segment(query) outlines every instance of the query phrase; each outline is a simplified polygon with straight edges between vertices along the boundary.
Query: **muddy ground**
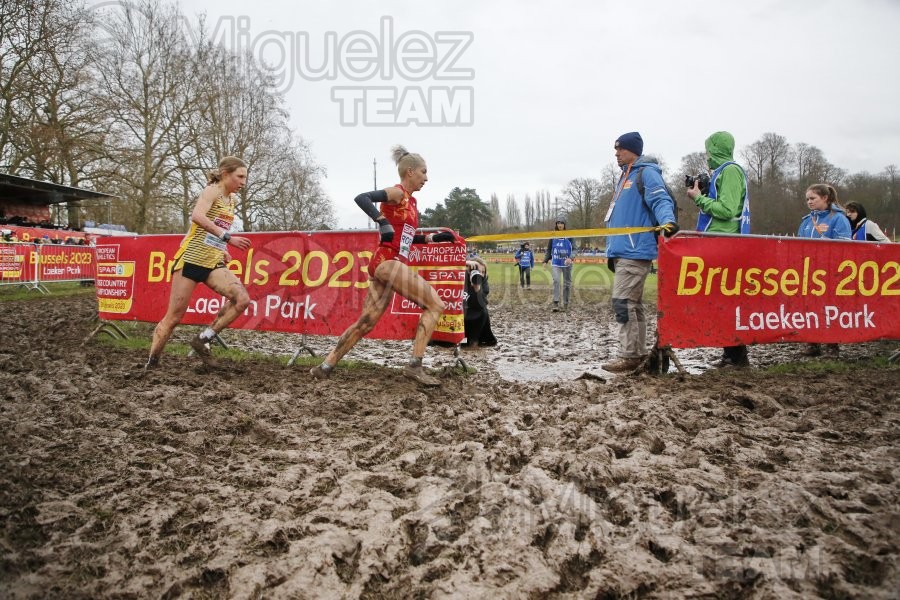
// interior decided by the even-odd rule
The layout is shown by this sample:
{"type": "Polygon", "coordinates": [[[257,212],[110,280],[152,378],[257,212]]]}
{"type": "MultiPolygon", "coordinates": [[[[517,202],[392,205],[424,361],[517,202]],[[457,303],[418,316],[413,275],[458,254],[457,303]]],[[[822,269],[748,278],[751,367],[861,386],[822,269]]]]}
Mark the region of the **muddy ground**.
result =
{"type": "MultiPolygon", "coordinates": [[[[897,344],[865,344],[841,348],[853,374],[817,371],[828,359],[815,359],[795,374],[771,374],[765,367],[795,359],[796,346],[754,347],[751,370],[707,371],[714,349],[679,353],[691,373],[683,377],[611,376],[598,368],[614,351],[606,304],[585,302],[563,316],[522,300],[517,291],[493,304],[494,329],[501,346],[464,353],[476,375],[441,370],[443,389],[426,391],[383,365],[338,370],[328,382],[313,381],[303,369],[265,360],[225,361],[221,369],[207,371],[192,357],[167,356],[163,368],[141,378],[145,351],[114,348],[102,338],[81,344],[93,327],[91,297],[0,301],[0,598],[894,598],[898,597],[900,414],[897,405],[900,368],[873,368],[872,357],[889,355],[897,344]]],[[[409,343],[366,342],[349,356],[401,367],[409,343]]],[[[286,353],[299,344],[297,336],[235,334],[228,338],[238,346],[286,353]]],[[[437,370],[455,364],[449,350],[429,349],[428,363],[437,370]]],[[[306,340],[320,354],[331,340],[306,340]]],[[[197,329],[181,327],[181,340],[197,329]]]]}

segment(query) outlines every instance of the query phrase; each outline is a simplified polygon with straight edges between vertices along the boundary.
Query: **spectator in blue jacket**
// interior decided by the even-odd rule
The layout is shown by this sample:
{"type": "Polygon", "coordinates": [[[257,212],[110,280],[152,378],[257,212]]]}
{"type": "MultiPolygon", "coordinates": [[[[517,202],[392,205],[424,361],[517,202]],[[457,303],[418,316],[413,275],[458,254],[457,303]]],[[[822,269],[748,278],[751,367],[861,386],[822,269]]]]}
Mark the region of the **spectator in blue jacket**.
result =
{"type": "MultiPolygon", "coordinates": [[[[803,218],[798,229],[798,237],[813,239],[828,239],[851,240],[852,236],[851,224],[843,209],[838,203],[836,190],[833,186],[823,183],[810,185],[806,192],[806,203],[811,212],[803,218]]],[[[822,352],[820,343],[809,343],[801,353],[805,356],[819,356],[822,352]]],[[[828,344],[826,347],[831,354],[835,355],[839,354],[839,344],[828,344]]]]}
{"type": "MultiPolygon", "coordinates": [[[[560,308],[560,285],[562,280],[562,310],[567,312],[569,303],[572,284],[572,268],[575,251],[574,239],[561,237],[548,240],[548,244],[545,256],[544,264],[550,263],[552,267],[553,291],[553,312],[558,312],[560,308]]],[[[566,230],[566,222],[562,219],[558,219],[555,224],[555,230],[560,231],[566,230]]]]}
{"type": "Polygon", "coordinates": [[[842,207],[838,204],[836,190],[830,185],[821,183],[810,185],[806,192],[806,203],[811,212],[803,218],[798,229],[798,237],[814,239],[833,239],[850,240],[852,232],[849,220],[842,207]]]}
{"type": "MultiPolygon", "coordinates": [[[[654,232],[609,236],[607,240],[608,267],[615,272],[612,293],[612,305],[619,328],[618,360],[602,365],[603,369],[612,372],[624,372],[636,369],[646,357],[646,320],[642,298],[645,281],[651,270],[652,261],[657,258],[657,241],[654,232]]],[[[643,157],[643,140],[638,132],[629,132],[620,136],[614,144],[616,160],[622,171],[606,216],[607,226],[611,228],[665,226],[664,233],[668,236],[679,230],[675,220],[675,202],[668,192],[659,167],[655,160],[643,157]],[[643,195],[639,189],[636,179],[640,172],[643,185],[643,195]]]]}
{"type": "Polygon", "coordinates": [[[515,261],[519,268],[520,276],[520,286],[524,289],[531,289],[531,271],[535,263],[534,255],[531,249],[529,242],[524,242],[514,256],[515,261]]]}

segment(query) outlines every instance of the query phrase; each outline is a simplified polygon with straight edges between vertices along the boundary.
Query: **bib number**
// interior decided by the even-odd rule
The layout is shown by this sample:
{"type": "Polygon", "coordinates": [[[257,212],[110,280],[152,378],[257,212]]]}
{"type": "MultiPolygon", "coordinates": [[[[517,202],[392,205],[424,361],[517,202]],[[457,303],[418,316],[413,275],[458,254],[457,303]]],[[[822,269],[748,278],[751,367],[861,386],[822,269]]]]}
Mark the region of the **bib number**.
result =
{"type": "Polygon", "coordinates": [[[408,258],[413,240],[415,230],[411,225],[404,223],[403,229],[400,240],[399,254],[404,258],[408,258]]]}

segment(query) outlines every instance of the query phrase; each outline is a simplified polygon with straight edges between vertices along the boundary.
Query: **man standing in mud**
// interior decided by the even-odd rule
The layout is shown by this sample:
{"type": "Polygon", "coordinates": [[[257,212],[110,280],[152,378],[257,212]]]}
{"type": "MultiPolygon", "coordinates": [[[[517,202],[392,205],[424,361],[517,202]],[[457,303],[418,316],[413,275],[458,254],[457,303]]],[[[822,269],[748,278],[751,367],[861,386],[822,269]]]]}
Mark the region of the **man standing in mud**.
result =
{"type": "MultiPolygon", "coordinates": [[[[607,241],[607,265],[615,273],[612,292],[612,306],[619,329],[619,347],[617,360],[601,365],[604,370],[612,372],[628,372],[639,367],[647,356],[645,313],[642,298],[645,281],[651,270],[652,261],[657,258],[657,244],[654,232],[648,231],[641,233],[610,236],[607,241]]],[[[609,228],[664,226],[664,235],[669,236],[678,230],[674,215],[675,202],[668,192],[656,160],[643,155],[643,141],[639,132],[630,132],[619,136],[614,145],[617,163],[622,170],[605,220],[609,228]]]]}
{"type": "MultiPolygon", "coordinates": [[[[701,191],[699,177],[693,178],[693,186],[688,188],[687,193],[700,210],[696,231],[735,234],[750,234],[749,193],[746,174],[741,166],[734,161],[733,154],[735,146],[734,138],[729,132],[719,131],[709,136],[705,141],[708,165],[713,170],[709,180],[709,191],[701,191]]],[[[747,345],[737,345],[723,348],[723,355],[715,367],[745,367],[749,366],[747,345]]]]}

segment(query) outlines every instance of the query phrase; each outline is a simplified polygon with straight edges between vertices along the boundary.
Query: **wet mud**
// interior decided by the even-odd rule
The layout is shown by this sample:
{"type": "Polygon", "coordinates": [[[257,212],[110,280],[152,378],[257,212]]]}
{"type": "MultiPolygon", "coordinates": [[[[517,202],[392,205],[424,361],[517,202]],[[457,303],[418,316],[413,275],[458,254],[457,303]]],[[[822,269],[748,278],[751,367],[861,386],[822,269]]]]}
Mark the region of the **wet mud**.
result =
{"type": "MultiPolygon", "coordinates": [[[[90,297],[0,302],[0,524],[0,596],[12,598],[897,598],[900,413],[897,406],[900,369],[863,367],[896,349],[888,342],[841,347],[851,372],[829,373],[813,368],[785,375],[761,368],[794,359],[798,347],[776,345],[751,349],[752,369],[709,371],[716,349],[678,352],[691,373],[683,376],[612,376],[598,366],[614,353],[613,329],[606,306],[582,304],[563,314],[506,299],[491,306],[498,347],[464,351],[461,358],[478,373],[462,374],[450,349],[429,349],[428,362],[444,385],[437,389],[423,389],[400,374],[410,344],[365,341],[348,357],[376,363],[356,369],[337,369],[329,381],[314,381],[304,368],[263,360],[223,361],[218,369],[205,369],[195,357],[166,356],[162,368],[142,376],[145,351],[114,348],[100,338],[83,343],[94,324],[90,297]]],[[[235,333],[226,338],[239,347],[288,354],[300,345],[300,337],[235,333]]],[[[311,338],[305,343],[321,355],[332,340],[311,338]]]]}

